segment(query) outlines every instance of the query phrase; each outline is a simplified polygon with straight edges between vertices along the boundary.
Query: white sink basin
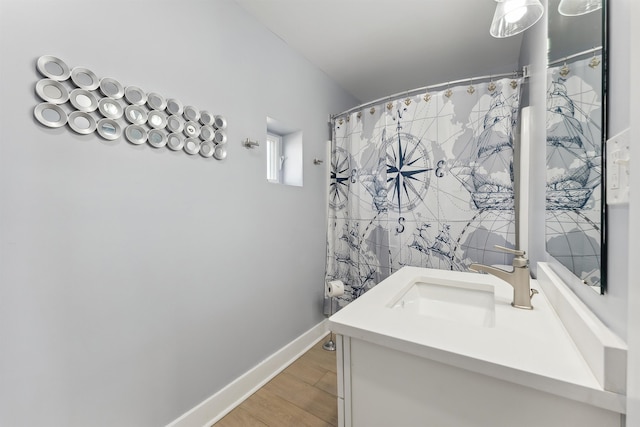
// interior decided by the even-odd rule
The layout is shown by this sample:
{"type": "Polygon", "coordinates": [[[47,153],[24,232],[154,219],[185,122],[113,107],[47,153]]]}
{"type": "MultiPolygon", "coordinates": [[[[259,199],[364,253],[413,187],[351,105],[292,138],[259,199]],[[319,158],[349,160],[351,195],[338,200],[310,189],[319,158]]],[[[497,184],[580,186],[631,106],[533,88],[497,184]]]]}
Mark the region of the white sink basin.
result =
{"type": "Polygon", "coordinates": [[[417,281],[411,284],[392,299],[387,307],[410,314],[470,325],[485,327],[495,327],[495,304],[494,289],[493,285],[467,283],[458,281],[440,280],[435,283],[423,281],[417,281]]]}

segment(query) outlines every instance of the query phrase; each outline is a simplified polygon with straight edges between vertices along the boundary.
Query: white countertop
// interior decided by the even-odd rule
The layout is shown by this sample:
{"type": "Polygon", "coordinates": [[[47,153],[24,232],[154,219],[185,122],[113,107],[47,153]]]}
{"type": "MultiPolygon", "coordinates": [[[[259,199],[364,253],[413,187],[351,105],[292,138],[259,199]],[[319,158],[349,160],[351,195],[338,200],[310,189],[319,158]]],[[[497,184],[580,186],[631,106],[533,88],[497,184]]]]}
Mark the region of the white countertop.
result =
{"type": "Polygon", "coordinates": [[[620,413],[625,413],[626,396],[606,391],[602,388],[535,280],[530,285],[540,293],[532,298],[533,311],[512,308],[513,289],[509,284],[491,275],[411,267],[403,267],[330,318],[330,329],[335,333],[359,339],[457,367],[497,378],[620,413]],[[427,281],[435,278],[461,280],[493,285],[495,289],[495,327],[476,326],[406,313],[388,307],[389,302],[416,278],[427,281]]]}

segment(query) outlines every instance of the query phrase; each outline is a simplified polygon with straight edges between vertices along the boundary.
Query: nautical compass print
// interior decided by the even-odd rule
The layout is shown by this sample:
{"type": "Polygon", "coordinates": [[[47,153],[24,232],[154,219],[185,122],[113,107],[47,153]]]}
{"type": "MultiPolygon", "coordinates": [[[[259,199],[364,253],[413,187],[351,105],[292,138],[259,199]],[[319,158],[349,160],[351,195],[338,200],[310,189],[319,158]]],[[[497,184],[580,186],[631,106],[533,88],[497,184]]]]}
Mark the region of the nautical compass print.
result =
{"type": "Polygon", "coordinates": [[[399,132],[390,138],[384,141],[386,156],[387,191],[389,207],[396,212],[412,211],[424,198],[429,188],[430,177],[429,173],[434,170],[431,166],[429,157],[426,149],[419,139],[408,133],[399,132]]]}
{"type": "Polygon", "coordinates": [[[331,166],[329,190],[329,203],[331,208],[335,210],[339,210],[345,207],[348,200],[349,188],[351,177],[351,167],[349,157],[349,155],[346,150],[340,147],[336,147],[332,152],[331,159],[331,166]]]}

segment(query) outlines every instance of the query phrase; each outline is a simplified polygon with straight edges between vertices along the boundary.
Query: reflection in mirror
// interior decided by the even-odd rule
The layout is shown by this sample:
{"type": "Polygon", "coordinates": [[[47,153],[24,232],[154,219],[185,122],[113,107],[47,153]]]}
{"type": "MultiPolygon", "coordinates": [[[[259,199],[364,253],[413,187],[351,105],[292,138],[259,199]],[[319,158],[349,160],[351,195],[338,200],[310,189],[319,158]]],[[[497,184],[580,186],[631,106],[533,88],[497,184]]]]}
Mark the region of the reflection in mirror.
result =
{"type": "Polygon", "coordinates": [[[282,122],[267,116],[266,136],[267,168],[267,178],[268,182],[295,186],[303,186],[303,144],[302,131],[286,125],[282,122]]]}
{"type": "Polygon", "coordinates": [[[80,94],[75,97],[76,102],[79,106],[87,108],[91,106],[92,101],[91,100],[88,96],[81,94],[80,94]]]}
{"type": "Polygon", "coordinates": [[[74,118],[73,122],[76,127],[80,129],[87,129],[90,127],[90,123],[88,119],[82,116],[78,116],[74,118]]]}
{"type": "Polygon", "coordinates": [[[85,86],[89,86],[93,84],[93,80],[91,76],[85,73],[81,72],[76,74],[76,78],[79,83],[85,86]]]}
{"type": "Polygon", "coordinates": [[[115,84],[111,82],[108,82],[104,84],[104,89],[107,95],[114,95],[118,92],[118,88],[115,84]]]}
{"type": "Polygon", "coordinates": [[[605,253],[605,207],[602,195],[604,168],[602,157],[603,144],[606,137],[605,96],[606,20],[606,4],[598,10],[578,16],[564,16],[559,13],[560,0],[548,0],[548,18],[549,44],[547,82],[547,173],[546,204],[546,249],[549,254],[595,291],[604,293],[606,285],[605,253]]]}
{"type": "Polygon", "coordinates": [[[92,133],[96,128],[96,123],[92,116],[85,112],[75,111],[69,115],[68,123],[70,128],[74,131],[83,135],[92,133]]]}
{"type": "Polygon", "coordinates": [[[121,129],[119,124],[113,120],[108,118],[104,118],[99,121],[97,125],[97,131],[99,135],[108,140],[114,140],[120,137],[121,133],[121,129]]]}
{"type": "Polygon", "coordinates": [[[101,92],[106,96],[116,99],[120,99],[124,94],[124,90],[122,86],[119,82],[114,79],[110,78],[102,78],[99,85],[101,92]]]}
{"type": "Polygon", "coordinates": [[[57,87],[53,85],[45,85],[43,89],[44,93],[49,97],[53,99],[58,99],[62,97],[62,91],[57,87]]]}
{"type": "Polygon", "coordinates": [[[101,128],[104,133],[108,135],[115,135],[116,131],[116,127],[112,124],[110,123],[106,123],[102,125],[101,128]]]}
{"type": "Polygon", "coordinates": [[[49,121],[50,122],[57,122],[61,119],[61,115],[56,110],[48,108],[44,109],[43,108],[42,115],[45,120],[49,121]]]}
{"type": "Polygon", "coordinates": [[[47,72],[55,76],[61,76],[65,73],[63,69],[58,63],[51,61],[45,63],[44,67],[47,72]]]}

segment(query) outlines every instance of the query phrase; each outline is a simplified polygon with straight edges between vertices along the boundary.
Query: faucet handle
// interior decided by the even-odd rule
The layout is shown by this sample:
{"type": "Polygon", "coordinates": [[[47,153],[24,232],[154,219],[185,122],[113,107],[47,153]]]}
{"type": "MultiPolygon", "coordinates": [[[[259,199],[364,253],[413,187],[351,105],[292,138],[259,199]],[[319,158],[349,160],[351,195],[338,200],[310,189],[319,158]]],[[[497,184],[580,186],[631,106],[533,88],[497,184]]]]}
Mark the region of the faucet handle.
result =
{"type": "Polygon", "coordinates": [[[525,256],[526,252],[521,250],[509,248],[502,246],[498,245],[494,245],[495,248],[499,250],[504,252],[513,254],[517,256],[521,257],[525,256]]]}

